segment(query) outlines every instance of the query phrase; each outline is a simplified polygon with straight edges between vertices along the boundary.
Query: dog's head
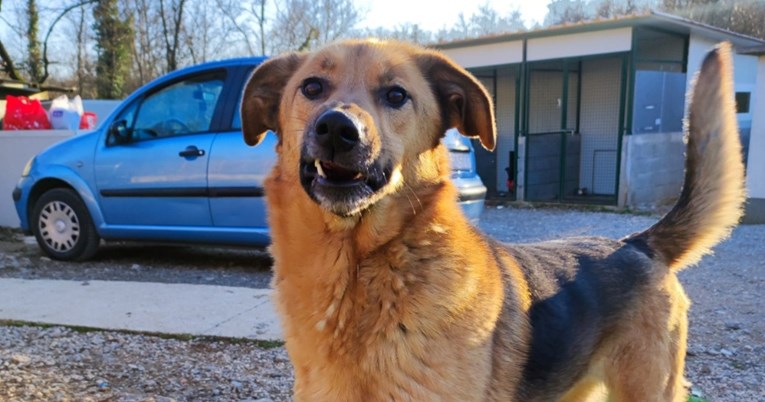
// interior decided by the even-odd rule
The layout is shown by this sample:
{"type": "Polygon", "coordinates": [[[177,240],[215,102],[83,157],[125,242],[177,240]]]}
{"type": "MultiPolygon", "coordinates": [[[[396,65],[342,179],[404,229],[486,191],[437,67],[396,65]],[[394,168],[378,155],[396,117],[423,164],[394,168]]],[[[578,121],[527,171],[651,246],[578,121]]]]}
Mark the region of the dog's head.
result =
{"type": "Polygon", "coordinates": [[[245,142],[250,145],[257,145],[269,129],[279,136],[278,148],[280,175],[299,181],[309,196],[324,209],[338,216],[355,215],[400,189],[403,183],[435,182],[448,178],[449,169],[442,150],[438,152],[440,140],[446,130],[453,127],[468,136],[479,138],[485,148],[494,149],[495,133],[492,103],[484,88],[470,74],[437,52],[397,42],[365,41],[348,41],[330,45],[313,53],[289,54],[270,59],[256,69],[245,88],[241,110],[245,142]]]}

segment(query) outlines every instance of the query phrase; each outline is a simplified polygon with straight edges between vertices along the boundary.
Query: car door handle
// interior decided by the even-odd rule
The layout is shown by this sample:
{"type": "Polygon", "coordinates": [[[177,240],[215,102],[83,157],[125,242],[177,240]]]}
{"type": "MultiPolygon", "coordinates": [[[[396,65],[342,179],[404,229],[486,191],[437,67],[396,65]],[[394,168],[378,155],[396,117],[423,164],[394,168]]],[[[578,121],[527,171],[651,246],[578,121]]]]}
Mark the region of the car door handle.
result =
{"type": "Polygon", "coordinates": [[[179,156],[184,157],[198,157],[203,156],[205,155],[205,151],[201,149],[199,149],[195,146],[191,145],[192,146],[188,146],[185,150],[179,152],[179,156]]]}

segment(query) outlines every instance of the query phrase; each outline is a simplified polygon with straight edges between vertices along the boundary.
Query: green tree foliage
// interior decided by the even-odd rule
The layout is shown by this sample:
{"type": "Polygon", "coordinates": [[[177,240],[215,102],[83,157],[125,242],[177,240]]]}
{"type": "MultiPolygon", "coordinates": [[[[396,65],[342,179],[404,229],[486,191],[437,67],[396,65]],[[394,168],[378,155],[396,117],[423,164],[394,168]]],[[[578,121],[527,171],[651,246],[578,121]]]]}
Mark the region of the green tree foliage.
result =
{"type": "Polygon", "coordinates": [[[133,33],[130,20],[120,16],[117,0],[100,0],[93,9],[94,27],[96,39],[96,48],[98,56],[96,67],[96,85],[98,96],[104,99],[120,99],[126,95],[126,89],[125,85],[130,71],[131,61],[131,47],[133,40],[133,33]]]}

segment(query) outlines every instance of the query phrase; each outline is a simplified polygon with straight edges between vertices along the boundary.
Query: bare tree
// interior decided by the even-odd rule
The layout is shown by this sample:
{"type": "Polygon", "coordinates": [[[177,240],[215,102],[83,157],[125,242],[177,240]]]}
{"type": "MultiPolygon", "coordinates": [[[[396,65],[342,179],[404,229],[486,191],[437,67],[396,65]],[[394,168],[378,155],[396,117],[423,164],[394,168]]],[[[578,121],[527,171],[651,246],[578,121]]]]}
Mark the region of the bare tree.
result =
{"type": "Polygon", "coordinates": [[[197,64],[206,62],[214,51],[210,46],[214,39],[214,34],[213,19],[209,14],[210,4],[208,1],[197,1],[191,0],[187,6],[188,13],[186,14],[184,24],[185,26],[180,35],[181,40],[188,52],[191,64],[197,64]]]}
{"type": "Polygon", "coordinates": [[[213,59],[237,56],[247,53],[236,45],[232,46],[232,35],[234,28],[220,19],[220,9],[218,4],[205,0],[189,0],[182,33],[183,42],[190,58],[190,62],[194,64],[205,62],[213,59]]]}
{"type": "Polygon", "coordinates": [[[173,71],[178,68],[180,39],[182,28],[183,30],[184,10],[186,0],[159,0],[160,10],[159,8],[162,26],[162,30],[165,46],[166,67],[165,72],[173,71]]]}
{"type": "Polygon", "coordinates": [[[290,50],[302,50],[308,47],[310,43],[316,36],[316,31],[315,24],[311,24],[311,13],[310,9],[312,4],[311,0],[285,0],[283,4],[277,6],[277,15],[272,27],[272,31],[276,34],[271,44],[274,53],[290,50]]]}
{"type": "Polygon", "coordinates": [[[7,28],[6,35],[4,43],[0,41],[0,57],[3,70],[9,78],[19,81],[24,81],[25,66],[23,62],[26,58],[26,29],[23,23],[25,19],[25,9],[19,6],[13,7],[19,3],[10,3],[11,7],[5,7],[3,13],[0,13],[0,20],[7,28]],[[17,64],[14,60],[20,60],[21,62],[17,64]]]}
{"type": "Polygon", "coordinates": [[[765,39],[765,2],[761,0],[661,0],[661,8],[665,11],[717,27],[765,39]]]}
{"type": "Polygon", "coordinates": [[[587,12],[587,2],[584,0],[552,0],[548,5],[548,12],[545,18],[545,26],[558,25],[568,23],[572,23],[581,22],[590,19],[590,17],[587,12]]]}
{"type": "Polygon", "coordinates": [[[266,33],[269,21],[266,14],[267,0],[251,0],[247,1],[235,0],[215,0],[220,13],[225,19],[228,33],[230,41],[240,43],[245,47],[247,54],[251,55],[256,54],[265,55],[268,50],[266,33]]]}
{"type": "Polygon", "coordinates": [[[318,40],[322,43],[326,43],[337,39],[350,33],[362,16],[360,11],[356,6],[354,2],[350,0],[321,0],[313,3],[314,7],[313,13],[316,18],[318,40]]]}
{"type": "Polygon", "coordinates": [[[612,18],[620,16],[646,12],[650,10],[654,6],[653,1],[639,0],[600,0],[598,1],[590,1],[588,5],[588,11],[594,10],[593,15],[587,17],[604,18],[612,18]]]}
{"type": "Polygon", "coordinates": [[[463,14],[459,15],[457,23],[450,28],[445,28],[439,31],[436,36],[439,42],[479,37],[492,34],[522,31],[526,29],[520,12],[517,8],[506,15],[502,15],[493,8],[488,3],[484,3],[476,12],[467,17],[463,14]]]}
{"type": "Polygon", "coordinates": [[[65,85],[77,88],[77,93],[87,98],[96,97],[95,80],[95,63],[92,56],[93,36],[93,32],[91,31],[88,16],[92,11],[87,6],[83,6],[66,17],[69,24],[69,31],[67,37],[73,37],[75,40],[75,53],[72,58],[70,64],[70,69],[73,71],[70,78],[65,79],[65,85]]]}
{"type": "Polygon", "coordinates": [[[392,29],[379,27],[374,29],[368,29],[360,31],[354,36],[363,37],[374,37],[382,39],[391,39],[414,42],[420,44],[426,44],[432,42],[434,35],[433,33],[422,29],[417,24],[403,23],[392,29]]]}
{"type": "Polygon", "coordinates": [[[27,17],[27,58],[26,63],[30,81],[40,84],[44,82],[47,76],[44,77],[44,69],[41,49],[40,48],[40,42],[38,37],[39,21],[39,13],[38,15],[36,0],[27,0],[27,7],[26,11],[27,17]]]}
{"type": "Polygon", "coordinates": [[[289,50],[301,50],[313,48],[317,46],[352,34],[356,24],[360,19],[361,13],[352,0],[284,0],[278,8],[275,20],[272,25],[273,49],[278,52],[289,50]]]}
{"type": "Polygon", "coordinates": [[[56,7],[38,8],[37,0],[27,0],[22,7],[10,8],[11,18],[6,18],[9,14],[0,15],[0,19],[5,23],[12,35],[19,40],[11,41],[12,47],[8,48],[2,45],[0,51],[3,61],[3,68],[10,77],[17,80],[39,85],[47,81],[51,74],[50,68],[54,64],[60,64],[73,53],[65,52],[57,52],[53,59],[49,58],[49,50],[52,36],[60,21],[71,12],[79,9],[99,0],[76,0],[56,7]],[[46,26],[47,30],[41,42],[38,35],[42,26],[41,21],[49,21],[46,26]],[[22,61],[19,69],[12,61],[13,57],[22,61]]]}
{"type": "Polygon", "coordinates": [[[266,10],[266,0],[258,0],[253,3],[250,9],[252,14],[255,18],[257,24],[258,30],[259,35],[258,35],[260,46],[260,54],[265,56],[266,52],[266,36],[265,32],[266,22],[266,18],[265,14],[266,10]]]}
{"type": "Polygon", "coordinates": [[[137,87],[160,75],[163,71],[164,49],[162,41],[161,25],[159,14],[154,6],[155,2],[151,0],[128,0],[125,5],[129,13],[133,14],[134,22],[134,41],[131,47],[132,63],[130,82],[129,87],[137,87]]]}

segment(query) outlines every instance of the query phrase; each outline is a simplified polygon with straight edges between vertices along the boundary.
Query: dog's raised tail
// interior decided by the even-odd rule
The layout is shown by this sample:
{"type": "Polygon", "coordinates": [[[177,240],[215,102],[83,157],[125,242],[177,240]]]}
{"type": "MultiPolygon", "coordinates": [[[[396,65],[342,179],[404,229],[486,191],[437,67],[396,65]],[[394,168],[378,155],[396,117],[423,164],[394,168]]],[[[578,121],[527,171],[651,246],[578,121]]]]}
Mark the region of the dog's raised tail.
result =
{"type": "Polygon", "coordinates": [[[702,256],[710,252],[712,247],[728,236],[741,217],[745,200],[744,169],[736,117],[730,44],[724,43],[719,45],[706,56],[699,73],[695,77],[685,129],[687,142],[684,185],[680,197],[671,211],[652,227],[630,239],[643,242],[667,264],[671,270],[678,270],[698,262],[702,256]]]}

